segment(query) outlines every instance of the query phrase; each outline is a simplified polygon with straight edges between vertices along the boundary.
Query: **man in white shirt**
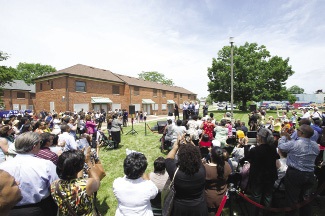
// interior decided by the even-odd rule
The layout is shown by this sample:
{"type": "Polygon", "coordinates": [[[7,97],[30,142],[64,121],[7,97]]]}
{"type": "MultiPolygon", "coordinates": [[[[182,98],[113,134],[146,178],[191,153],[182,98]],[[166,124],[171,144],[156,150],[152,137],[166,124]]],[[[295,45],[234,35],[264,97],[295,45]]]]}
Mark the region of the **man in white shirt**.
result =
{"type": "Polygon", "coordinates": [[[314,111],[312,115],[311,113],[311,117],[314,119],[318,119],[317,118],[321,119],[321,115],[318,111],[318,108],[316,107],[314,107],[314,111]]]}
{"type": "Polygon", "coordinates": [[[310,114],[308,108],[304,108],[306,109],[303,109],[303,117],[302,115],[301,119],[310,119],[310,114]]]}
{"type": "Polygon", "coordinates": [[[50,186],[52,182],[58,179],[56,171],[56,166],[51,161],[35,157],[35,155],[40,151],[40,142],[41,140],[39,134],[32,132],[24,133],[18,136],[15,141],[15,146],[17,154],[15,158],[4,162],[0,164],[0,169],[4,170],[14,177],[15,181],[19,183],[20,190],[23,197],[10,212],[10,215],[22,215],[26,216],[43,215],[56,215],[57,206],[50,195],[50,186]]]}
{"type": "Polygon", "coordinates": [[[59,143],[63,145],[64,144],[63,152],[70,150],[77,150],[78,145],[73,136],[69,134],[70,130],[70,127],[67,125],[61,125],[61,130],[62,134],[60,134],[58,139],[59,143]]]}

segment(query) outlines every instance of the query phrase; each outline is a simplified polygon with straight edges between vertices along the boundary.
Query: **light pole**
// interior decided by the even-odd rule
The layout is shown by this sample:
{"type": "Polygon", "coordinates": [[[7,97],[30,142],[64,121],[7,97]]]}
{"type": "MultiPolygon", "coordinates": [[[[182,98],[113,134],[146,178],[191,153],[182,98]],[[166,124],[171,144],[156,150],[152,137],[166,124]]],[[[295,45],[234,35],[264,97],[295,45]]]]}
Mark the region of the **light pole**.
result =
{"type": "Polygon", "coordinates": [[[229,37],[229,41],[231,45],[231,117],[233,120],[234,115],[233,117],[233,49],[234,37],[229,37]]]}

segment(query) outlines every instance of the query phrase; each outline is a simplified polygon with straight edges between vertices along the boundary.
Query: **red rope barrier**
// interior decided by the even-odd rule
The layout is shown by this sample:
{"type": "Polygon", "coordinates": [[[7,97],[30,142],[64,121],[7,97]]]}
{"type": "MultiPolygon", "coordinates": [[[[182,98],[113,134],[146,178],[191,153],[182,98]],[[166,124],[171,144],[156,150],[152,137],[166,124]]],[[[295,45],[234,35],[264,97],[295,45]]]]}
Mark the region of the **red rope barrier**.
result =
{"type": "Polygon", "coordinates": [[[226,195],[224,195],[222,200],[220,204],[217,212],[215,216],[220,216],[227,200],[228,198],[228,196],[226,195]]]}
{"type": "Polygon", "coordinates": [[[259,208],[273,212],[285,212],[294,210],[300,208],[305,205],[312,201],[315,197],[321,193],[325,187],[325,181],[318,190],[318,191],[311,196],[310,197],[310,198],[302,202],[297,204],[290,207],[277,208],[267,207],[264,206],[252,200],[244,194],[242,192],[238,192],[239,197],[240,196],[247,201],[252,204],[259,208]]]}

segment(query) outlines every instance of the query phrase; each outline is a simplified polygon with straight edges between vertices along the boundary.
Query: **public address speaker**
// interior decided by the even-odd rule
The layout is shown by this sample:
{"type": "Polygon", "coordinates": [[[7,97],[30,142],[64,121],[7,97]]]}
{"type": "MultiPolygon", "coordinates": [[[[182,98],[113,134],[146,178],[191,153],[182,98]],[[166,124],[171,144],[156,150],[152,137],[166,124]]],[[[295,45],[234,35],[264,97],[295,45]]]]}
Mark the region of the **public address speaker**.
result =
{"type": "Polygon", "coordinates": [[[129,105],[129,114],[132,114],[130,115],[135,114],[135,105],[129,105]]]}

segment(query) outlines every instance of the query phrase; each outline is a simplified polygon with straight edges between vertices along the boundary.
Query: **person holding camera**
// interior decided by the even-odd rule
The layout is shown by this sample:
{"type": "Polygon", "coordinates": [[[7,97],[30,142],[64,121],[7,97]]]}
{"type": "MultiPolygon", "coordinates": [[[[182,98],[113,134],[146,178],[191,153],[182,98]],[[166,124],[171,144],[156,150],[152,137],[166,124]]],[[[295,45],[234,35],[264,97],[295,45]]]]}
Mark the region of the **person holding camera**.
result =
{"type": "Polygon", "coordinates": [[[176,193],[173,204],[173,208],[171,214],[173,216],[183,215],[192,216],[204,216],[208,215],[207,207],[204,196],[205,182],[206,172],[201,160],[200,152],[198,147],[193,144],[186,143],[185,136],[181,137],[181,135],[174,144],[172,150],[168,154],[165,161],[166,169],[170,179],[172,179],[175,172],[177,172],[174,179],[174,186],[176,193]],[[177,161],[175,158],[176,152],[178,157],[177,161]]]}
{"type": "Polygon", "coordinates": [[[59,207],[59,215],[88,215],[93,213],[93,199],[100,186],[100,182],[106,175],[99,161],[96,162],[92,156],[90,147],[88,147],[85,156],[83,151],[77,150],[70,150],[62,153],[59,157],[57,167],[57,173],[60,179],[61,180],[56,181],[51,184],[51,193],[53,198],[59,207]],[[83,169],[86,162],[88,169],[86,171],[89,178],[83,178],[83,169]]]}

